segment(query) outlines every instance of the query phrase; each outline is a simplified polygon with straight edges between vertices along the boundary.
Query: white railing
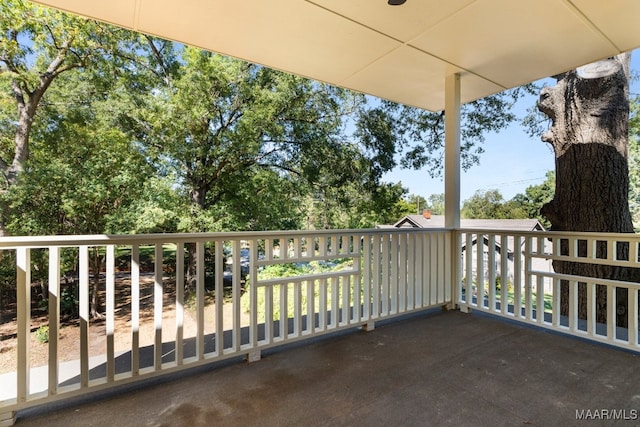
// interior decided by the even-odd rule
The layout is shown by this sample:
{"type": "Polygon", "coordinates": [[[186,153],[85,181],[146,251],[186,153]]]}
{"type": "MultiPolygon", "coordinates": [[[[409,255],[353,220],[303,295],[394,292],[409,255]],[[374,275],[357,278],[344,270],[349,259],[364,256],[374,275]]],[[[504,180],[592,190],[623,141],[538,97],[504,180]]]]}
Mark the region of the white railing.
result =
{"type": "Polygon", "coordinates": [[[16,410],[176,371],[232,357],[244,356],[256,361],[263,349],[343,329],[364,326],[371,329],[376,321],[419,310],[452,303],[451,269],[452,233],[445,230],[385,229],[377,230],[301,231],[111,236],[60,236],[0,238],[3,263],[15,269],[0,279],[16,288],[17,313],[14,322],[16,371],[0,375],[0,425],[11,423],[16,410]],[[38,324],[48,327],[47,357],[45,363],[31,362],[30,351],[38,345],[32,338],[38,324]],[[103,321],[90,319],[90,296],[96,283],[103,321]],[[61,354],[68,354],[69,338],[58,338],[72,327],[75,356],[66,361],[61,354]],[[36,297],[46,308],[44,321],[31,310],[36,297]],[[70,300],[69,295],[77,285],[77,301],[70,300]],[[101,260],[100,273],[94,273],[96,263],[91,260],[101,260]],[[268,276],[267,271],[280,265],[279,271],[268,276]],[[71,308],[77,316],[64,314],[71,308]],[[42,277],[38,287],[35,276],[42,277]]]}
{"type": "Polygon", "coordinates": [[[457,300],[462,310],[473,309],[627,349],[639,351],[638,334],[638,295],[639,283],[627,281],[554,273],[552,262],[559,261],[625,268],[640,268],[640,236],[632,234],[573,233],[559,232],[522,232],[466,229],[458,232],[457,243],[461,256],[457,267],[461,273],[457,300]],[[626,297],[626,302],[619,298],[620,292],[626,297]]]}

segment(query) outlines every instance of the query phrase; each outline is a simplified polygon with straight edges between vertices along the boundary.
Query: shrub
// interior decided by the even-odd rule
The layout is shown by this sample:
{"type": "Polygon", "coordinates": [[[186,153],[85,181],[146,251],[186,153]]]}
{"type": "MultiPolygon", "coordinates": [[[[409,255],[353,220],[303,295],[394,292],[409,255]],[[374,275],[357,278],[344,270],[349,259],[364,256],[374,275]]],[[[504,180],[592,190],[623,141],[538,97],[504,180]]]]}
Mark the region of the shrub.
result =
{"type": "Polygon", "coordinates": [[[49,329],[48,325],[42,325],[36,330],[34,334],[37,341],[42,344],[47,343],[49,340],[49,329]]]}
{"type": "Polygon", "coordinates": [[[78,285],[74,282],[73,282],[63,288],[61,292],[60,299],[60,310],[62,315],[68,315],[73,317],[77,317],[79,313],[78,306],[79,302],[79,298],[78,285]]]}

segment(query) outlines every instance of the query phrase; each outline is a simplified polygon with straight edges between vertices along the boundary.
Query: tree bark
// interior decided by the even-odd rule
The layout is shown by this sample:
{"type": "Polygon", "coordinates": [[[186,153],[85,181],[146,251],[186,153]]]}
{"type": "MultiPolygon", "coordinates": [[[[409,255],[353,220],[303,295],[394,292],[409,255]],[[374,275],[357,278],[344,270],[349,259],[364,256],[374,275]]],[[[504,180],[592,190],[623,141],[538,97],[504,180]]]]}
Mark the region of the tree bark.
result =
{"type": "MultiPolygon", "coordinates": [[[[554,199],[542,207],[541,214],[549,220],[553,231],[609,232],[630,233],[634,231],[628,204],[629,181],[628,172],[629,64],[631,55],[626,53],[573,70],[555,77],[558,84],[541,91],[538,109],[551,119],[553,125],[541,138],[553,147],[556,160],[556,188],[554,199]]],[[[554,270],[558,273],[636,282],[640,277],[640,270],[636,269],[562,261],[553,261],[554,270]]],[[[627,326],[627,289],[617,288],[616,293],[618,326],[627,326]]],[[[606,286],[596,286],[596,321],[606,323],[606,286]]],[[[578,315],[582,320],[587,318],[586,286],[582,282],[578,287],[578,315]]],[[[564,280],[561,285],[561,310],[563,315],[568,315],[569,297],[568,283],[564,280]]],[[[606,242],[596,246],[597,257],[607,257],[606,242]]],[[[628,245],[618,244],[618,256],[622,258],[628,253],[628,245]]],[[[587,248],[585,240],[578,247],[578,256],[586,256],[587,248]]],[[[568,254],[567,242],[563,242],[561,250],[564,254],[568,254]]]]}

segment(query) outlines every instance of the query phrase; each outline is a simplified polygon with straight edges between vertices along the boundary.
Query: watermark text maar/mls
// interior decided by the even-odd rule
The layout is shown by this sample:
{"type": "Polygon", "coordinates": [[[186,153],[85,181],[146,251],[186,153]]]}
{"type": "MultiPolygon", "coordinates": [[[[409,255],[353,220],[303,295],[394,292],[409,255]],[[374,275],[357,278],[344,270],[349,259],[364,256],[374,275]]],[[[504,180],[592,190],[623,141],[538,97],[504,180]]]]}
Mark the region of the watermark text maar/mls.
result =
{"type": "Polygon", "coordinates": [[[636,409],[605,409],[576,409],[576,420],[593,420],[616,421],[629,421],[638,420],[640,415],[639,411],[636,409]]]}

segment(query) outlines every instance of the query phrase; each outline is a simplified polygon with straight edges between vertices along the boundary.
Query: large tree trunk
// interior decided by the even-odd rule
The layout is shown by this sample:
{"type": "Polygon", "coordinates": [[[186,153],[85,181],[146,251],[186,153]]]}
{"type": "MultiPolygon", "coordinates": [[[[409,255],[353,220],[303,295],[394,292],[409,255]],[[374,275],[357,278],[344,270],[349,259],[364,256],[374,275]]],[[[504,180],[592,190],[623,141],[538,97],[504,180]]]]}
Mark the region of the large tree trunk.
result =
{"type": "MultiPolygon", "coordinates": [[[[543,141],[550,143],[554,150],[556,161],[556,189],[554,199],[543,207],[541,213],[551,222],[553,231],[616,232],[630,233],[634,231],[628,204],[629,179],[628,172],[629,63],[631,54],[623,54],[556,76],[557,86],[543,89],[537,107],[552,120],[552,126],[542,137],[543,141]]],[[[561,261],[553,261],[554,270],[559,273],[628,281],[636,281],[640,277],[638,269],[625,268],[561,261]]],[[[606,286],[596,286],[596,316],[598,322],[606,322],[606,286]]],[[[618,325],[627,325],[627,290],[618,288],[616,293],[617,301],[618,325]]],[[[586,284],[578,284],[578,315],[582,320],[587,318],[586,284]]],[[[568,315],[568,283],[561,283],[561,310],[564,315],[568,315]]],[[[606,244],[597,246],[598,257],[606,257],[606,244]]],[[[578,247],[578,255],[586,256],[586,242],[578,247]]],[[[621,244],[617,251],[620,257],[628,248],[621,244]]],[[[568,249],[565,244],[560,250],[568,255],[568,249]]]]}

